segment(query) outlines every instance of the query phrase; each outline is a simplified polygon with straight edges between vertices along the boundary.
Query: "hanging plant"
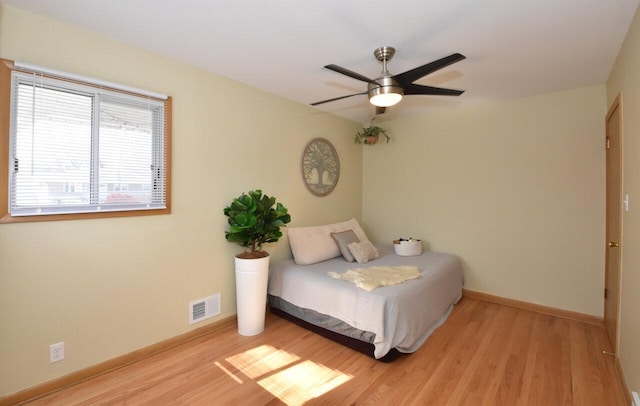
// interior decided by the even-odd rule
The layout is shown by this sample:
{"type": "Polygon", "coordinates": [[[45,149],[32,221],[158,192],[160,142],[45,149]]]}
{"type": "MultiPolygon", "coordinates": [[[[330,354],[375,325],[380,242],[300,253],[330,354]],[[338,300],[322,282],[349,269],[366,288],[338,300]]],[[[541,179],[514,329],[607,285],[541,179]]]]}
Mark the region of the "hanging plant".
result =
{"type": "Polygon", "coordinates": [[[381,136],[385,136],[387,144],[390,140],[390,137],[385,129],[371,124],[369,127],[364,128],[355,135],[355,143],[361,144],[372,145],[376,144],[381,136]]]}

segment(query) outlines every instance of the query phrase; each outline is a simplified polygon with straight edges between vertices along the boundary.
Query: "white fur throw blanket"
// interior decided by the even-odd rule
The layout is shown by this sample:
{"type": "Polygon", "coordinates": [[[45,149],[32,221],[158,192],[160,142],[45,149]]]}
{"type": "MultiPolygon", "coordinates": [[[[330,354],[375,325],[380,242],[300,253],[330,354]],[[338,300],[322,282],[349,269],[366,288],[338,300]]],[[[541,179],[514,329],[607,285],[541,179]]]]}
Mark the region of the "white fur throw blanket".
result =
{"type": "Polygon", "coordinates": [[[363,289],[369,291],[381,286],[388,286],[400,284],[408,280],[420,278],[420,274],[417,267],[413,266],[373,266],[375,267],[351,269],[341,274],[334,272],[328,272],[328,275],[333,278],[348,281],[353,283],[358,287],[363,289]]]}

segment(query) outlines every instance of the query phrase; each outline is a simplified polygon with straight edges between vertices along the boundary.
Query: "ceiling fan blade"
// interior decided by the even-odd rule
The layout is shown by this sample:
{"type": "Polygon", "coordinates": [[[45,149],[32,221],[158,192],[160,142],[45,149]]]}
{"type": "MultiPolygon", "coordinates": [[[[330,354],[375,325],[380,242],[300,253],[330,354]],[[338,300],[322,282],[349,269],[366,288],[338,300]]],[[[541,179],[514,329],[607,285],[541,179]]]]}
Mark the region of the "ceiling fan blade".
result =
{"type": "Polygon", "coordinates": [[[402,73],[392,76],[403,87],[410,84],[419,79],[431,73],[457,62],[466,59],[464,55],[457,53],[451,55],[402,73]]]}
{"type": "Polygon", "coordinates": [[[324,67],[328,69],[342,74],[358,80],[363,81],[368,83],[377,84],[374,80],[352,71],[333,64],[329,64],[331,65],[327,65],[324,67]]]}
{"type": "Polygon", "coordinates": [[[451,96],[459,96],[465,92],[462,90],[458,90],[442,88],[414,84],[410,84],[404,88],[404,95],[428,95],[451,96]]]}
{"type": "Polygon", "coordinates": [[[364,92],[342,96],[317,102],[312,103],[309,105],[313,106],[338,100],[354,96],[367,94],[368,92],[369,91],[364,91],[364,92]]]}
{"type": "Polygon", "coordinates": [[[386,111],[386,107],[381,107],[377,106],[375,110],[375,115],[384,114],[386,111]]]}

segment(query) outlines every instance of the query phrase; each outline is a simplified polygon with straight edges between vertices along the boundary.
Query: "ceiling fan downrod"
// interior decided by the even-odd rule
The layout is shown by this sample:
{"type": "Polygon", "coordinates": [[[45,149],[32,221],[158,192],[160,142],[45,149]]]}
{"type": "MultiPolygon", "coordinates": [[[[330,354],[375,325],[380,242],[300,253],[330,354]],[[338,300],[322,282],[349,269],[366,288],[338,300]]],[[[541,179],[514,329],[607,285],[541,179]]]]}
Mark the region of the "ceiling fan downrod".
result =
{"type": "Polygon", "coordinates": [[[387,75],[389,74],[387,66],[387,62],[391,60],[395,54],[395,48],[391,47],[381,47],[374,50],[374,55],[378,61],[380,61],[383,65],[383,69],[382,74],[387,75]]]}
{"type": "Polygon", "coordinates": [[[382,107],[384,108],[392,106],[398,103],[402,98],[404,93],[403,89],[400,85],[389,73],[387,67],[387,62],[391,60],[395,53],[395,48],[391,47],[381,47],[374,50],[374,55],[383,65],[383,70],[380,77],[375,79],[375,83],[368,83],[368,96],[371,104],[377,107],[382,107]]]}

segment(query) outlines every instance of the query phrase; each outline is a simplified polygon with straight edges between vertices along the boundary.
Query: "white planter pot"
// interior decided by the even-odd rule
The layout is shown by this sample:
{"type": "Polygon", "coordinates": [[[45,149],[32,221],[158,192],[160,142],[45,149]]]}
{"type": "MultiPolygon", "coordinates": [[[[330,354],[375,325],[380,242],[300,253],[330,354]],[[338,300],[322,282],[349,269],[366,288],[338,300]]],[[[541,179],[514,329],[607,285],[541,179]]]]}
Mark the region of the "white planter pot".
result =
{"type": "Polygon", "coordinates": [[[266,257],[255,259],[247,259],[235,258],[236,287],[238,330],[239,334],[245,336],[252,336],[264,332],[267,292],[269,264],[269,256],[266,257]]]}

